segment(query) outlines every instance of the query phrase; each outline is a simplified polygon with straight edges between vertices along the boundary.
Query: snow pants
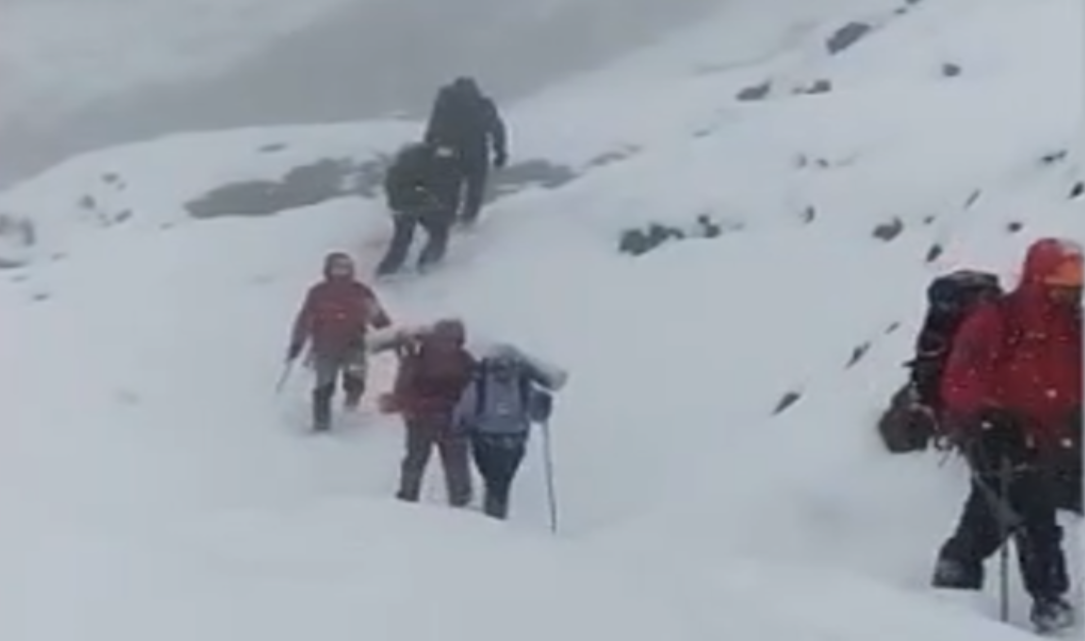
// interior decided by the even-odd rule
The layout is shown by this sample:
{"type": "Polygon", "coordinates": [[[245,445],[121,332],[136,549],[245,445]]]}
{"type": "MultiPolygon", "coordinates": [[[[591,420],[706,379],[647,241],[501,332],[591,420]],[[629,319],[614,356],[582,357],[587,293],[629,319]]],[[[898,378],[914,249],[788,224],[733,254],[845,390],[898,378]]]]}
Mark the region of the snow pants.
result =
{"type": "Polygon", "coordinates": [[[951,583],[935,581],[941,587],[964,589],[982,589],[984,575],[983,562],[997,552],[1007,537],[1013,537],[1025,588],[1034,598],[1040,600],[1061,596],[1070,588],[1065,556],[1062,546],[1062,530],[1057,522],[1057,497],[1050,475],[1034,468],[1013,472],[1007,485],[1008,491],[1003,495],[1001,482],[997,474],[975,472],[969,495],[955,533],[942,547],[939,557],[939,567],[954,566],[956,577],[951,583]],[[1012,517],[1016,517],[1017,523],[1006,523],[1012,517]]]}
{"type": "Polygon", "coordinates": [[[484,512],[494,518],[505,519],[508,513],[511,485],[524,457],[526,449],[526,439],[519,437],[491,437],[474,435],[471,440],[471,448],[475,464],[485,484],[484,512]]]}
{"type": "Polygon", "coordinates": [[[357,407],[365,391],[368,366],[368,359],[364,346],[359,345],[337,353],[314,353],[311,358],[311,363],[315,376],[315,385],[312,393],[314,429],[321,430],[330,428],[331,410],[331,400],[334,395],[336,383],[341,379],[347,407],[357,407]]]}
{"type": "Polygon", "coordinates": [[[421,226],[429,237],[419,256],[417,266],[421,270],[443,259],[448,246],[454,214],[448,211],[431,213],[424,215],[417,215],[406,213],[397,213],[393,218],[394,231],[389,247],[377,268],[377,274],[382,275],[393,274],[401,269],[406,260],[415,236],[417,227],[421,226]]]}
{"type": "Polygon", "coordinates": [[[489,160],[485,152],[481,154],[469,153],[460,158],[459,164],[461,185],[460,190],[461,196],[457,219],[465,223],[473,223],[478,219],[485,198],[489,172],[489,160]]]}
{"type": "Polygon", "coordinates": [[[472,496],[471,475],[469,461],[468,438],[451,433],[451,417],[447,415],[422,416],[406,419],[405,455],[401,464],[400,487],[396,497],[413,503],[419,500],[426,469],[434,447],[438,449],[444,473],[447,500],[453,507],[463,507],[470,503],[472,496]]]}

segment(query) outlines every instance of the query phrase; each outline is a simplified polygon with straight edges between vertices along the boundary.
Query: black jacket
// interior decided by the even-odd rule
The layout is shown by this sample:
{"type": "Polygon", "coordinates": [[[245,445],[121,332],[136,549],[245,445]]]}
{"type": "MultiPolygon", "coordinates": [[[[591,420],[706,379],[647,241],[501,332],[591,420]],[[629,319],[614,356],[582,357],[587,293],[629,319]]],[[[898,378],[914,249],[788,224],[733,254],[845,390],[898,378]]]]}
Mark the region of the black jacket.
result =
{"type": "Polygon", "coordinates": [[[489,148],[498,156],[505,156],[507,152],[507,137],[505,125],[493,100],[481,94],[473,84],[458,82],[441,88],[435,100],[425,134],[425,140],[433,144],[450,146],[458,152],[464,161],[487,162],[489,148]]]}
{"type": "Polygon", "coordinates": [[[458,200],[459,180],[454,157],[438,157],[434,146],[423,144],[413,144],[400,151],[385,175],[384,186],[388,205],[394,212],[420,215],[438,211],[453,210],[458,200]]]}

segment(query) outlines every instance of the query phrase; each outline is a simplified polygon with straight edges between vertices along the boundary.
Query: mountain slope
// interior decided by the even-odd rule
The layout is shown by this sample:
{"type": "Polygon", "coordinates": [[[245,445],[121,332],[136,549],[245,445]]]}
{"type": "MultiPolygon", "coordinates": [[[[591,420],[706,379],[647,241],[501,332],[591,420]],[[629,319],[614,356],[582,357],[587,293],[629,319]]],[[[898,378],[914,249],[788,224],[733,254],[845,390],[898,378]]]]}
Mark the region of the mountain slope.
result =
{"type": "MultiPolygon", "coordinates": [[[[932,456],[889,458],[876,442],[871,421],[896,384],[921,310],[922,288],[933,273],[962,263],[1013,272],[1024,245],[1039,234],[1083,234],[1079,200],[1066,198],[1081,172],[1077,153],[1045,163],[1043,156],[1068,148],[1077,130],[1076,5],[1068,0],[976,4],[960,0],[814,22],[754,61],[738,43],[710,58],[714,45],[769,31],[761,16],[728,13],[675,41],[527,101],[513,113],[518,155],[576,168],[579,177],[557,188],[528,188],[494,202],[478,232],[457,239],[446,269],[422,281],[380,288],[387,306],[405,323],[460,313],[479,334],[509,338],[571,370],[552,430],[563,537],[547,542],[544,467],[537,439],[516,487],[513,520],[508,529],[465,514],[389,505],[402,435],[397,425],[368,408],[327,440],[302,437],[307,381],[296,377],[278,398],[273,394],[289,317],[326,251],[344,246],[370,264],[389,227],[378,202],[347,197],[269,217],[184,218],[181,203],[217,182],[274,174],[324,153],[315,132],[273,129],[176,139],[83,158],[0,197],[0,209],[28,217],[42,230],[26,265],[0,287],[11,344],[0,401],[7,410],[2,487],[13,524],[2,553],[35,587],[16,594],[27,606],[5,639],[296,638],[299,631],[324,637],[445,638],[462,628],[481,634],[464,615],[497,590],[520,636],[706,639],[737,635],[786,640],[814,635],[841,639],[900,638],[1022,637],[987,621],[994,592],[966,606],[938,604],[925,587],[934,549],[952,526],[964,489],[963,469],[932,456]],[[79,199],[107,171],[120,171],[129,185],[108,207],[134,213],[110,227],[88,232],[79,199]],[[616,251],[624,232],[653,223],[693,231],[704,214],[721,235],[673,241],[635,258],[616,251]],[[880,27],[839,56],[827,55],[823,40],[851,17],[880,27]],[[254,164],[247,149],[286,140],[298,155],[254,164]],[[735,101],[737,91],[771,77],[776,92],[759,101],[735,101]],[[828,94],[790,93],[821,78],[833,83],[828,94]],[[942,61],[961,64],[960,77],[943,77],[942,61]],[[1045,95],[1025,112],[1010,99],[1045,95]],[[798,402],[772,414],[789,391],[798,402]]],[[[410,135],[398,124],[350,127],[363,158],[410,135]]],[[[392,362],[376,363],[374,389],[387,387],[392,362]]],[[[1014,591],[1015,619],[1021,621],[1026,598],[1014,591]]],[[[442,500],[435,475],[427,499],[442,500]]]]}

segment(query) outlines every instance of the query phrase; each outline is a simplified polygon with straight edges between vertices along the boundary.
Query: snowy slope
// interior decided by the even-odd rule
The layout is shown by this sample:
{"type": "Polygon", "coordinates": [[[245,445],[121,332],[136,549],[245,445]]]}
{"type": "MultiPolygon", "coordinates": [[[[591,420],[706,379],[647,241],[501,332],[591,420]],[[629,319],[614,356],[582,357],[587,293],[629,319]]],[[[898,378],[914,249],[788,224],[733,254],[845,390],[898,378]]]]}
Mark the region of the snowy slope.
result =
{"type": "MultiPolygon", "coordinates": [[[[447,269],[427,280],[381,289],[387,307],[405,323],[460,313],[479,333],[515,340],[574,373],[554,420],[554,441],[563,538],[548,541],[541,450],[534,448],[518,481],[509,528],[471,515],[390,505],[402,433],[370,408],[325,440],[302,437],[307,381],[296,377],[280,397],[273,394],[289,318],[327,250],[346,247],[368,262],[388,229],[378,204],[349,198],[264,219],[183,220],[178,201],[217,182],[281,172],[280,159],[252,162],[251,146],[289,140],[301,159],[322,144],[335,156],[342,137],[361,155],[400,144],[403,125],[374,124],[330,131],[268,130],[183,138],[83,157],[0,197],[0,209],[27,217],[43,230],[29,267],[9,272],[0,289],[5,341],[3,488],[7,519],[1,584],[20,615],[0,622],[4,640],[382,638],[407,640],[493,637],[669,639],[765,638],[905,639],[1025,638],[988,621],[995,593],[965,606],[941,604],[925,590],[933,552],[952,526],[965,490],[962,468],[933,456],[889,458],[876,442],[871,422],[900,378],[927,278],[953,265],[974,264],[1012,274],[1024,245],[1042,233],[1085,235],[1080,203],[1066,194],[1082,174],[1079,153],[1048,165],[1040,159],[1075,140],[1081,90],[1075,2],[948,1],[920,4],[901,17],[886,9],[836,7],[836,18],[729,12],[674,41],[540,96],[512,114],[517,155],[547,158],[580,169],[582,177],[556,190],[532,189],[498,201],[477,233],[457,239],[447,269]],[[622,231],[651,222],[684,227],[704,212],[735,230],[716,239],[682,240],[635,259],[615,251],[622,231]],[[78,200],[107,171],[124,172],[130,188],[119,198],[135,215],[106,229],[89,229],[78,200]],[[853,17],[881,28],[841,56],[829,57],[820,42],[853,17]],[[736,102],[735,92],[771,77],[781,89],[761,102],[736,102]],[[490,630],[476,624],[480,600],[506,609],[490,630]],[[873,238],[872,229],[897,217],[904,228],[891,242],[873,238]],[[819,78],[834,82],[830,94],[790,95],[819,78]],[[778,417],[771,412],[789,390],[802,397],[778,417]],[[603,165],[589,161],[624,148],[628,156],[603,165]],[[942,77],[942,62],[961,64],[961,77],[942,77]],[[870,346],[854,367],[845,364],[865,342],[870,346]],[[945,248],[940,259],[926,261],[934,244],[945,248]]],[[[374,388],[387,386],[391,362],[377,363],[374,388]]],[[[1021,620],[1026,597],[1015,591],[1015,619],[1021,620]]],[[[442,500],[435,473],[428,500],[442,500]]]]}

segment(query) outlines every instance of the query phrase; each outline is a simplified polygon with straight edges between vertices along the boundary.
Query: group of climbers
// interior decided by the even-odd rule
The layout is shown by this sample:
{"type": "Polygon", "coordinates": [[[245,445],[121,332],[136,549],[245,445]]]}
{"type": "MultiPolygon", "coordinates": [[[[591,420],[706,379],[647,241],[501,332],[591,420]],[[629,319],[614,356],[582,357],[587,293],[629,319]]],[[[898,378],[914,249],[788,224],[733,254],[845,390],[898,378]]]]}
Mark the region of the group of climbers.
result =
{"type": "MultiPolygon", "coordinates": [[[[1032,620],[1043,631],[1071,625],[1073,610],[1066,598],[1070,583],[1057,513],[1061,509],[1082,513],[1082,247],[1066,239],[1046,238],[1034,242],[1027,252],[1019,284],[1006,293],[995,274],[964,270],[937,278],[927,290],[929,307],[917,344],[909,381],[895,396],[879,427],[890,451],[922,449],[933,442],[959,450],[971,470],[971,489],[955,531],[938,553],[932,584],[941,588],[978,589],[983,585],[985,561],[1010,540],[1014,541],[1026,589],[1033,599],[1032,620]]],[[[499,519],[508,514],[509,489],[524,454],[531,425],[547,420],[553,392],[564,385],[566,374],[506,344],[474,355],[466,346],[466,327],[450,318],[418,331],[391,331],[392,322],[373,291],[357,279],[352,259],[343,253],[327,256],[324,281],[311,288],[295,322],[287,359],[298,359],[307,340],[311,342],[310,361],[316,375],[313,397],[313,430],[329,430],[335,386],[341,380],[347,409],[356,408],[365,390],[369,355],[392,351],[400,362],[393,390],[380,399],[381,410],[403,416],[406,438],[397,497],[403,501],[418,502],[427,463],[436,447],[444,470],[448,503],[459,508],[473,501],[471,459],[485,482],[484,512],[499,519]],[[380,338],[369,335],[370,329],[392,332],[380,338]]],[[[377,271],[381,276],[401,269],[418,225],[430,236],[417,262],[422,270],[442,259],[456,220],[469,224],[477,220],[491,161],[498,168],[507,162],[505,127],[494,105],[470,78],[460,78],[439,92],[423,140],[401,149],[386,175],[385,188],[395,227],[392,242],[377,271]]]]}
{"type": "Polygon", "coordinates": [[[423,271],[444,258],[454,223],[470,225],[477,221],[483,203],[491,162],[495,168],[503,168],[508,161],[506,128],[493,100],[483,94],[473,78],[461,77],[438,91],[422,141],[407,145],[398,152],[386,174],[384,184],[388,206],[393,216],[394,232],[386,253],[377,267],[377,274],[383,276],[397,273],[405,263],[417,228],[421,226],[429,238],[417,261],[418,270],[423,271]]]}
{"type": "Polygon", "coordinates": [[[336,252],[326,256],[323,281],[311,287],[295,320],[287,353],[288,363],[297,360],[308,343],[308,362],[315,376],[312,398],[312,429],[318,433],[331,429],[332,403],[337,383],[343,387],[345,411],[357,410],[365,390],[369,356],[393,350],[400,361],[393,390],[379,399],[382,412],[401,414],[406,429],[405,454],[402,464],[398,499],[418,502],[424,474],[433,449],[437,448],[444,469],[448,502],[454,507],[466,507],[473,498],[470,464],[471,456],[485,482],[484,513],[500,519],[507,516],[510,487],[525,452],[531,426],[548,420],[554,391],[564,386],[567,374],[508,344],[485,346],[477,356],[467,349],[465,324],[455,319],[440,320],[431,327],[391,331],[392,320],[372,290],[356,278],[353,262],[348,255],[336,252]],[[386,330],[385,335],[373,335],[370,330],[386,330]]]}
{"type": "Polygon", "coordinates": [[[1070,581],[1057,513],[1060,509],[1082,513],[1082,246],[1066,239],[1046,238],[1034,242],[1027,252],[1018,286],[1004,293],[995,274],[963,270],[936,279],[928,289],[929,310],[917,342],[910,383],[896,395],[879,428],[892,451],[918,450],[935,440],[961,452],[971,471],[971,489],[955,531],[938,553],[932,584],[940,588],[980,589],[984,581],[984,562],[1010,540],[1014,541],[1025,588],[1033,600],[1031,619],[1041,632],[1071,626],[1074,611],[1066,599],[1070,581]]]}

